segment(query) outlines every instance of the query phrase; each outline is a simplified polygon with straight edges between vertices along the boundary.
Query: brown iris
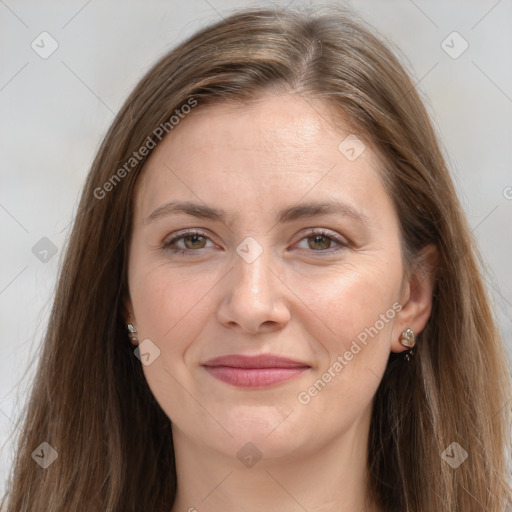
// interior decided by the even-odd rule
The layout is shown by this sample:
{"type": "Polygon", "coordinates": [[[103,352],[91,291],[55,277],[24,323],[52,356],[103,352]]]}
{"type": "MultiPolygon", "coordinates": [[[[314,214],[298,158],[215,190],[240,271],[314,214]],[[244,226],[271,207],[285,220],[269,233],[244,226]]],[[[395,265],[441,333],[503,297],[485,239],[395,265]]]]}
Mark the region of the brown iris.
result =
{"type": "Polygon", "coordinates": [[[198,249],[203,248],[206,241],[206,238],[200,235],[188,235],[190,236],[183,237],[184,242],[187,249],[198,249]]]}
{"type": "Polygon", "coordinates": [[[314,235],[308,237],[308,244],[310,248],[315,249],[319,249],[321,250],[330,248],[331,240],[328,236],[324,235],[314,235]],[[313,243],[310,242],[310,240],[313,240],[313,243]],[[312,246],[314,245],[318,246],[316,247],[312,246]],[[320,245],[322,247],[317,247],[320,245]]]}

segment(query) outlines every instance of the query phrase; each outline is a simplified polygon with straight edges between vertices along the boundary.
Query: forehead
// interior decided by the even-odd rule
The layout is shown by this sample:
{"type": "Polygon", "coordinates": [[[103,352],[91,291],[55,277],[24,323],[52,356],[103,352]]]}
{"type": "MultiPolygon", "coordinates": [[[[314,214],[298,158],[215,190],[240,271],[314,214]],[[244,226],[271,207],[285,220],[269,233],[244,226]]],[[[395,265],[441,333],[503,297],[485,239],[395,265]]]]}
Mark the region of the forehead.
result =
{"type": "Polygon", "coordinates": [[[137,187],[136,208],[139,214],[147,216],[155,208],[169,199],[194,200],[218,204],[227,202],[240,211],[278,206],[304,198],[343,199],[362,202],[370,191],[373,195],[386,194],[381,184],[378,158],[361,136],[356,140],[347,125],[341,121],[334,125],[329,105],[297,95],[284,94],[264,97],[248,105],[219,104],[203,107],[199,104],[191,114],[185,117],[157,147],[147,162],[137,187]],[[354,160],[354,152],[346,154],[347,144],[353,146],[358,154],[354,160]]]}

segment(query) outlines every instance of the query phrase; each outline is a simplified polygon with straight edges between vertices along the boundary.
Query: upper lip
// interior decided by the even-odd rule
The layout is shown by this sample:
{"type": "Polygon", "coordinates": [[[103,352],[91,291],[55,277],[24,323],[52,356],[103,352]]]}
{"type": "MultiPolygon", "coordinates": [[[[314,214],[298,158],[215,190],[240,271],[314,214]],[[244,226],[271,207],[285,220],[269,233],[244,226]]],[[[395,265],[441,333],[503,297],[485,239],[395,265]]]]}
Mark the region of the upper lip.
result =
{"type": "Polygon", "coordinates": [[[310,366],[306,363],[288,358],[270,354],[265,354],[253,356],[241,355],[234,354],[214,358],[203,363],[203,366],[215,367],[216,366],[225,366],[239,368],[285,368],[308,367],[310,366]]]}

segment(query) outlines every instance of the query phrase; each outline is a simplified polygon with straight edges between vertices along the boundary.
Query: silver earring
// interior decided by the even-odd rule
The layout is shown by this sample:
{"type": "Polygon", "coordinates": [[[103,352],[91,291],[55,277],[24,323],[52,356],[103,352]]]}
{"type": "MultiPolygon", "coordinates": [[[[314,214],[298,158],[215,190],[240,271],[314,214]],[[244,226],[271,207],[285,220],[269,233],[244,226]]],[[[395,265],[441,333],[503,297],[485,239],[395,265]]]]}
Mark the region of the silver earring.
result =
{"type": "Polygon", "coordinates": [[[137,330],[133,324],[129,323],[127,323],[126,326],[129,333],[128,336],[132,342],[134,342],[138,341],[137,332],[137,330]]]}
{"type": "Polygon", "coordinates": [[[414,331],[409,328],[402,332],[400,342],[403,346],[405,346],[410,349],[411,349],[415,346],[416,338],[414,331]]]}
{"type": "Polygon", "coordinates": [[[402,332],[400,341],[402,345],[410,349],[405,352],[404,359],[409,362],[414,354],[414,348],[416,341],[416,337],[414,331],[409,328],[402,332]]]}

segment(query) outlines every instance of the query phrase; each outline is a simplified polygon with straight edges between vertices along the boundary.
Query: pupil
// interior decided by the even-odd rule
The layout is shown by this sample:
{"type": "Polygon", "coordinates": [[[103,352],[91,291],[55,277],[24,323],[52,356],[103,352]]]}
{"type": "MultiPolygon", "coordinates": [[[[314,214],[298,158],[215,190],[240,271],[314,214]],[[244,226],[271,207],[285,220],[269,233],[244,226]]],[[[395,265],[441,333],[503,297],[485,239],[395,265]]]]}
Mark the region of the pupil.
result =
{"type": "Polygon", "coordinates": [[[313,237],[313,243],[322,246],[321,249],[325,249],[329,247],[330,243],[330,242],[326,236],[324,235],[316,235],[314,236],[313,237]],[[322,241],[323,239],[324,243],[322,245],[322,241]]]}
{"type": "Polygon", "coordinates": [[[196,246],[202,242],[199,239],[203,237],[199,235],[192,235],[188,237],[188,239],[190,243],[189,245],[196,246]]]}

